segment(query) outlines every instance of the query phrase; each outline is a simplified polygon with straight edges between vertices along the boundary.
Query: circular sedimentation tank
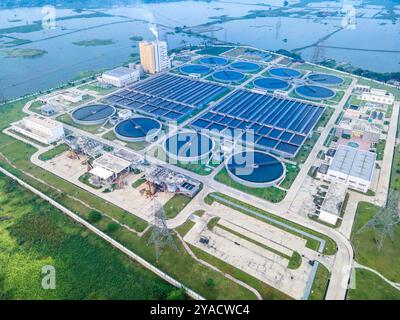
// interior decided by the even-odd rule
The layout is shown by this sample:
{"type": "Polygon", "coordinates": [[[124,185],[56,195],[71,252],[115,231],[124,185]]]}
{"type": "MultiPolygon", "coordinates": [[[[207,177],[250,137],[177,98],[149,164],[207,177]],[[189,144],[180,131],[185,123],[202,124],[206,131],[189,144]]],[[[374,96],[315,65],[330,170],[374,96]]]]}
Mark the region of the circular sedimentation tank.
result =
{"type": "Polygon", "coordinates": [[[242,151],[232,154],[227,160],[225,166],[228,173],[233,180],[246,186],[254,188],[258,188],[269,187],[277,184],[284,179],[286,172],[285,164],[276,157],[261,151],[242,151]]]}
{"type": "Polygon", "coordinates": [[[117,124],[114,129],[114,132],[118,139],[129,142],[150,141],[156,136],[160,133],[162,127],[161,123],[157,120],[151,118],[145,117],[135,117],[130,119],[125,120],[117,124]]]}
{"type": "Polygon", "coordinates": [[[179,69],[182,73],[186,74],[195,75],[204,75],[210,72],[212,70],[207,66],[199,64],[190,64],[188,65],[183,66],[179,69]]]}
{"type": "Polygon", "coordinates": [[[115,114],[116,110],[114,107],[108,105],[102,104],[92,104],[86,106],[80,107],[76,109],[72,112],[71,117],[74,122],[78,124],[85,125],[97,125],[102,124],[115,114]]]}
{"type": "Polygon", "coordinates": [[[239,82],[245,78],[245,76],[243,73],[235,71],[229,70],[219,70],[221,71],[214,72],[212,75],[213,78],[218,81],[226,83],[232,83],[239,82]]]}
{"type": "Polygon", "coordinates": [[[295,93],[301,97],[314,100],[327,100],[333,98],[336,94],[334,90],[322,86],[312,85],[302,85],[295,88],[295,93]]]}
{"type": "Polygon", "coordinates": [[[269,74],[272,76],[282,78],[284,79],[299,78],[302,76],[302,73],[296,69],[284,67],[276,67],[268,70],[269,74]]]}
{"type": "Polygon", "coordinates": [[[232,63],[229,67],[234,70],[242,72],[255,72],[261,69],[260,65],[255,63],[244,61],[239,61],[232,63]]]}
{"type": "Polygon", "coordinates": [[[221,57],[211,56],[209,57],[205,57],[200,59],[199,62],[202,64],[209,66],[223,66],[228,64],[229,62],[230,61],[226,59],[221,57]]]}
{"type": "Polygon", "coordinates": [[[267,90],[284,90],[288,88],[289,87],[289,83],[288,82],[278,78],[268,77],[261,77],[254,80],[253,83],[255,87],[260,89],[267,90]]]}
{"type": "Polygon", "coordinates": [[[214,148],[215,143],[210,137],[204,134],[192,131],[186,131],[173,134],[166,139],[164,143],[164,148],[168,156],[176,160],[188,162],[197,161],[205,158],[210,156],[214,148]]]}
{"type": "Polygon", "coordinates": [[[338,76],[324,73],[312,73],[306,78],[311,82],[316,84],[320,84],[330,86],[334,86],[341,85],[344,81],[344,79],[338,76]]]}

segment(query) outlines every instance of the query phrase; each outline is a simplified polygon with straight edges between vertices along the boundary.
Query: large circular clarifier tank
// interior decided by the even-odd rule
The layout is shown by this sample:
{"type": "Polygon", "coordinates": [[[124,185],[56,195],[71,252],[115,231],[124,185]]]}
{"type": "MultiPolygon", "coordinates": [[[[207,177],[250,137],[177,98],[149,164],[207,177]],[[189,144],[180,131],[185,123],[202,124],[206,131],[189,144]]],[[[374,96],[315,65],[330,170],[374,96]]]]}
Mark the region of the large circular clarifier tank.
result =
{"type": "Polygon", "coordinates": [[[190,75],[197,75],[199,76],[204,75],[210,72],[211,70],[212,69],[207,66],[199,64],[191,64],[183,66],[179,69],[182,73],[190,75]]]}
{"type": "Polygon", "coordinates": [[[306,78],[310,81],[316,84],[318,84],[330,86],[334,86],[341,85],[344,81],[344,79],[338,76],[324,73],[312,73],[306,78]]]}
{"type": "Polygon", "coordinates": [[[102,104],[94,104],[85,106],[76,109],[72,112],[71,117],[74,122],[78,124],[85,125],[97,125],[105,123],[107,120],[115,114],[116,110],[114,107],[108,105],[102,104]]]}
{"type": "Polygon", "coordinates": [[[233,180],[246,186],[254,188],[258,188],[269,187],[277,184],[284,179],[286,172],[285,165],[277,158],[265,152],[259,151],[241,151],[230,156],[227,160],[225,166],[228,173],[233,180]]]}
{"type": "Polygon", "coordinates": [[[160,122],[154,119],[146,117],[137,117],[125,120],[117,124],[114,129],[115,134],[118,139],[129,142],[150,141],[156,136],[160,133],[162,127],[160,122]]]}
{"type": "Polygon", "coordinates": [[[225,59],[225,58],[213,56],[208,56],[210,57],[205,57],[200,59],[199,62],[202,64],[209,66],[223,66],[229,63],[229,60],[225,59]]]}
{"type": "Polygon", "coordinates": [[[228,83],[234,83],[239,82],[245,78],[245,76],[243,73],[235,71],[229,70],[219,70],[221,71],[214,72],[212,75],[213,78],[218,81],[228,83]]]}
{"type": "Polygon", "coordinates": [[[200,160],[206,158],[210,156],[214,148],[214,141],[207,135],[192,131],[183,131],[172,135],[167,138],[164,143],[164,148],[168,156],[173,159],[180,161],[188,162],[192,162],[200,160]]]}
{"type": "Polygon", "coordinates": [[[239,61],[233,63],[229,66],[230,68],[241,72],[255,72],[261,69],[260,65],[257,64],[252,62],[243,61],[239,61]]]}
{"type": "Polygon", "coordinates": [[[297,78],[301,77],[302,73],[296,69],[284,67],[276,67],[268,70],[268,73],[273,76],[285,79],[297,78]]]}
{"type": "Polygon", "coordinates": [[[288,82],[278,78],[270,77],[261,77],[254,80],[253,83],[255,87],[260,89],[267,90],[284,90],[288,88],[289,87],[289,83],[288,82]]]}
{"type": "Polygon", "coordinates": [[[333,98],[336,94],[334,90],[322,86],[310,85],[302,85],[295,88],[295,92],[301,97],[314,100],[327,100],[333,98]]]}

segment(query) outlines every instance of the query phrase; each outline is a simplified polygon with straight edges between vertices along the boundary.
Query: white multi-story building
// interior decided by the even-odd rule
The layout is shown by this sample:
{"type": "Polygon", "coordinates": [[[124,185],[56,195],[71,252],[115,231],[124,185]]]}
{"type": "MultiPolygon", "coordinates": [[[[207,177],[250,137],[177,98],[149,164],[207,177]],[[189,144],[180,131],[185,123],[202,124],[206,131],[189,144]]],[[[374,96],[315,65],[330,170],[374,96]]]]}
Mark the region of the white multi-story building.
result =
{"type": "Polygon", "coordinates": [[[337,150],[324,179],[330,181],[336,181],[345,184],[350,188],[363,192],[367,192],[373,179],[376,157],[376,153],[366,151],[362,151],[352,147],[343,145],[340,145],[337,150]]]}
{"type": "Polygon", "coordinates": [[[54,120],[37,115],[31,115],[18,122],[12,124],[12,128],[13,130],[42,143],[49,144],[56,142],[60,140],[64,137],[64,129],[62,123],[54,120]]]}
{"type": "Polygon", "coordinates": [[[126,85],[139,80],[140,78],[140,70],[127,68],[123,67],[119,67],[112,70],[107,71],[102,74],[102,78],[101,80],[105,83],[110,84],[116,87],[123,87],[126,85]]]}

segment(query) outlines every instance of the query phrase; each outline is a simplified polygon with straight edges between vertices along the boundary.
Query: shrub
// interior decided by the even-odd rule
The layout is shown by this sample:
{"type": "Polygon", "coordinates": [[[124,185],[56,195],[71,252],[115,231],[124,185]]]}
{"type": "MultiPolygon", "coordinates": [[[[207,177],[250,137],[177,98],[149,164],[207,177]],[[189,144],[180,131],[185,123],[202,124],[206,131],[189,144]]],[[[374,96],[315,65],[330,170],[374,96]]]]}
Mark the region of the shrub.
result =
{"type": "Polygon", "coordinates": [[[98,222],[102,217],[102,214],[100,212],[93,210],[91,212],[90,210],[88,217],[88,221],[92,223],[98,222]]]}

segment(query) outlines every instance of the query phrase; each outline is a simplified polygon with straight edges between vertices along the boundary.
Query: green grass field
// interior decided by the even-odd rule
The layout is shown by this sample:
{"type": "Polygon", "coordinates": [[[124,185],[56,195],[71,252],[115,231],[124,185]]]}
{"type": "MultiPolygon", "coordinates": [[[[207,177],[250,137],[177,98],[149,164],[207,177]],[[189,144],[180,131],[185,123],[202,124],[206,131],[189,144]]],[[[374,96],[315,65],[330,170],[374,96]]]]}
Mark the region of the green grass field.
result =
{"type": "Polygon", "coordinates": [[[177,290],[150,271],[137,264],[106,242],[70,220],[59,211],[35,195],[21,187],[1,174],[0,179],[0,202],[2,210],[0,216],[7,219],[0,222],[0,299],[152,299],[167,299],[177,290]],[[56,288],[52,290],[44,290],[41,285],[42,277],[41,268],[46,265],[54,266],[56,274],[56,288]]]}
{"type": "Polygon", "coordinates": [[[328,282],[330,275],[329,271],[325,266],[320,263],[318,266],[314,281],[308,300],[323,300],[327,289],[328,282]]]}
{"type": "Polygon", "coordinates": [[[171,219],[173,218],[180,213],[183,209],[191,200],[191,198],[185,195],[179,194],[175,194],[173,197],[164,204],[164,208],[165,214],[167,219],[171,219]]]}
{"type": "Polygon", "coordinates": [[[367,230],[359,234],[356,232],[369,221],[377,211],[379,207],[367,202],[360,202],[357,209],[355,221],[353,227],[351,239],[355,252],[355,260],[360,263],[376,270],[392,281],[400,282],[400,268],[397,267],[400,265],[400,225],[395,226],[394,231],[394,237],[393,241],[388,237],[386,239],[380,252],[377,249],[375,238],[375,233],[371,230],[367,230]]]}
{"type": "Polygon", "coordinates": [[[350,300],[400,300],[400,290],[397,290],[384,281],[380,277],[369,271],[364,269],[356,269],[356,275],[355,288],[348,291],[347,299],[350,300]]]}
{"type": "Polygon", "coordinates": [[[47,161],[50,160],[64,152],[68,150],[70,148],[65,144],[61,144],[57,146],[41,154],[40,153],[39,159],[43,161],[47,161]]]}

